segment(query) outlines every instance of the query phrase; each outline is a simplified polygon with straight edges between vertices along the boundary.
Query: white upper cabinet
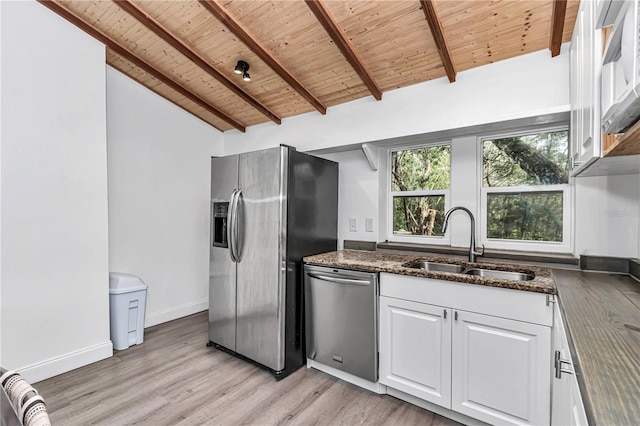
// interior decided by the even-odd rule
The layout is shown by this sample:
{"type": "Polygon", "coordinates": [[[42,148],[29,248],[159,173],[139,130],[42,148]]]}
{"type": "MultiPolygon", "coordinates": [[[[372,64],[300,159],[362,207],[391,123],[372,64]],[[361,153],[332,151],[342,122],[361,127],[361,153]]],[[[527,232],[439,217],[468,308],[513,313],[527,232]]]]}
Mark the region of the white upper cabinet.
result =
{"type": "Polygon", "coordinates": [[[571,102],[570,125],[570,160],[571,174],[575,175],[600,157],[602,141],[600,126],[600,89],[602,53],[602,31],[596,28],[595,1],[587,0],[581,2],[579,11],[576,19],[570,51],[570,94],[571,102]]]}
{"type": "Polygon", "coordinates": [[[574,28],[570,51],[570,134],[569,155],[571,176],[595,176],[640,173],[640,123],[636,123],[626,133],[619,135],[602,135],[602,67],[604,45],[602,24],[610,23],[625,2],[617,0],[582,0],[580,4],[574,28]]]}

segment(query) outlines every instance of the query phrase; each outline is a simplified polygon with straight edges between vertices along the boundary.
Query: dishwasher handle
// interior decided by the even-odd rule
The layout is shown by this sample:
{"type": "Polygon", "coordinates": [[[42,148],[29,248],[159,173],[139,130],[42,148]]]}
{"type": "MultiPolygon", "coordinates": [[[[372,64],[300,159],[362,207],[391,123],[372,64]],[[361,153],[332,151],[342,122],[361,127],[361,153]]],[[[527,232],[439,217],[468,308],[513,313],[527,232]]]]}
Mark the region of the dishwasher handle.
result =
{"type": "Polygon", "coordinates": [[[308,272],[307,274],[309,277],[321,280],[339,284],[357,285],[366,286],[371,284],[371,280],[366,280],[346,278],[341,278],[324,275],[317,274],[308,272]]]}

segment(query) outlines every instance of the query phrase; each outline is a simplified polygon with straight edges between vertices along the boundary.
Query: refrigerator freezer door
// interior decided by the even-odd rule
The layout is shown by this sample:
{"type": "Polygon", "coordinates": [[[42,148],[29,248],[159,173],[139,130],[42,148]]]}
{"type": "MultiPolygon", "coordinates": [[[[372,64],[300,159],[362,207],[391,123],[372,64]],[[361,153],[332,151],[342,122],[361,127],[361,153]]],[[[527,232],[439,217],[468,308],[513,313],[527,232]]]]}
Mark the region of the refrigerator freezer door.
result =
{"type": "Polygon", "coordinates": [[[338,178],[338,164],[333,162],[296,151],[289,150],[289,183],[287,197],[288,212],[287,223],[287,259],[285,341],[285,363],[287,371],[303,365],[306,361],[304,336],[303,257],[336,250],[337,246],[338,178]]]}
{"type": "Polygon", "coordinates": [[[276,371],[284,370],[285,267],[286,241],[287,163],[288,153],[285,148],[275,148],[239,155],[239,186],[243,194],[240,210],[243,214],[238,218],[243,237],[239,244],[242,249],[242,260],[237,265],[237,315],[236,352],[276,371]]]}
{"type": "MultiPolygon", "coordinates": [[[[208,336],[210,341],[235,351],[236,342],[236,263],[232,262],[229,248],[215,247],[212,240],[210,247],[209,300],[209,319],[208,336]]],[[[219,158],[213,158],[211,165],[211,202],[230,202],[231,195],[237,186],[238,172],[238,156],[219,158]]]]}

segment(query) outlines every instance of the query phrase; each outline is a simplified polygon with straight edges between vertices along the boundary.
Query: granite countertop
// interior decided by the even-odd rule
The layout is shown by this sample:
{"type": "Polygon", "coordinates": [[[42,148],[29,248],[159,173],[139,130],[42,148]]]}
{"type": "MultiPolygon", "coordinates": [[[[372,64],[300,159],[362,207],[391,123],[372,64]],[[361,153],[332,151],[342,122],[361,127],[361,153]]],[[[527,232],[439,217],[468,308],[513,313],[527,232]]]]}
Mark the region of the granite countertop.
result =
{"type": "Polygon", "coordinates": [[[304,257],[304,263],[373,272],[383,272],[420,277],[439,279],[464,283],[551,294],[555,294],[555,286],[549,268],[527,265],[519,265],[511,263],[473,263],[454,257],[432,256],[399,254],[376,251],[342,250],[312,256],[304,257]],[[406,267],[405,264],[423,261],[461,265],[467,268],[480,268],[514,272],[522,272],[534,275],[535,279],[528,281],[517,281],[476,276],[459,273],[438,272],[406,267]]]}
{"type": "Polygon", "coordinates": [[[552,274],[557,286],[560,307],[565,324],[575,372],[579,384],[589,423],[595,425],[627,425],[638,424],[640,417],[640,283],[630,276],[610,273],[562,270],[553,269],[552,274]]]}

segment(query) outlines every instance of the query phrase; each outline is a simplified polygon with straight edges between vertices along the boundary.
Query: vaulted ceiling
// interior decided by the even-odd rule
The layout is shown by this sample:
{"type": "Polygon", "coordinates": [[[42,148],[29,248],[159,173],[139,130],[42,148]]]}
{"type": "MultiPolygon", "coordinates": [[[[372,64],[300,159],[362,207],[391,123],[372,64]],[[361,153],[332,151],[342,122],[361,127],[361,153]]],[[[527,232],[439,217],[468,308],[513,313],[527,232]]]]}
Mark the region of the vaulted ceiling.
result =
{"type": "Polygon", "coordinates": [[[42,4],[70,21],[107,46],[106,62],[146,87],[222,131],[234,129],[244,132],[247,126],[270,121],[280,124],[283,118],[313,111],[323,114],[333,106],[369,95],[380,101],[387,91],[442,77],[454,84],[457,72],[547,48],[553,57],[559,53],[561,43],[570,40],[580,0],[197,0],[163,1],[104,0],[98,1],[39,0],[42,4]],[[249,63],[250,82],[233,71],[239,59],[249,63]]]}

